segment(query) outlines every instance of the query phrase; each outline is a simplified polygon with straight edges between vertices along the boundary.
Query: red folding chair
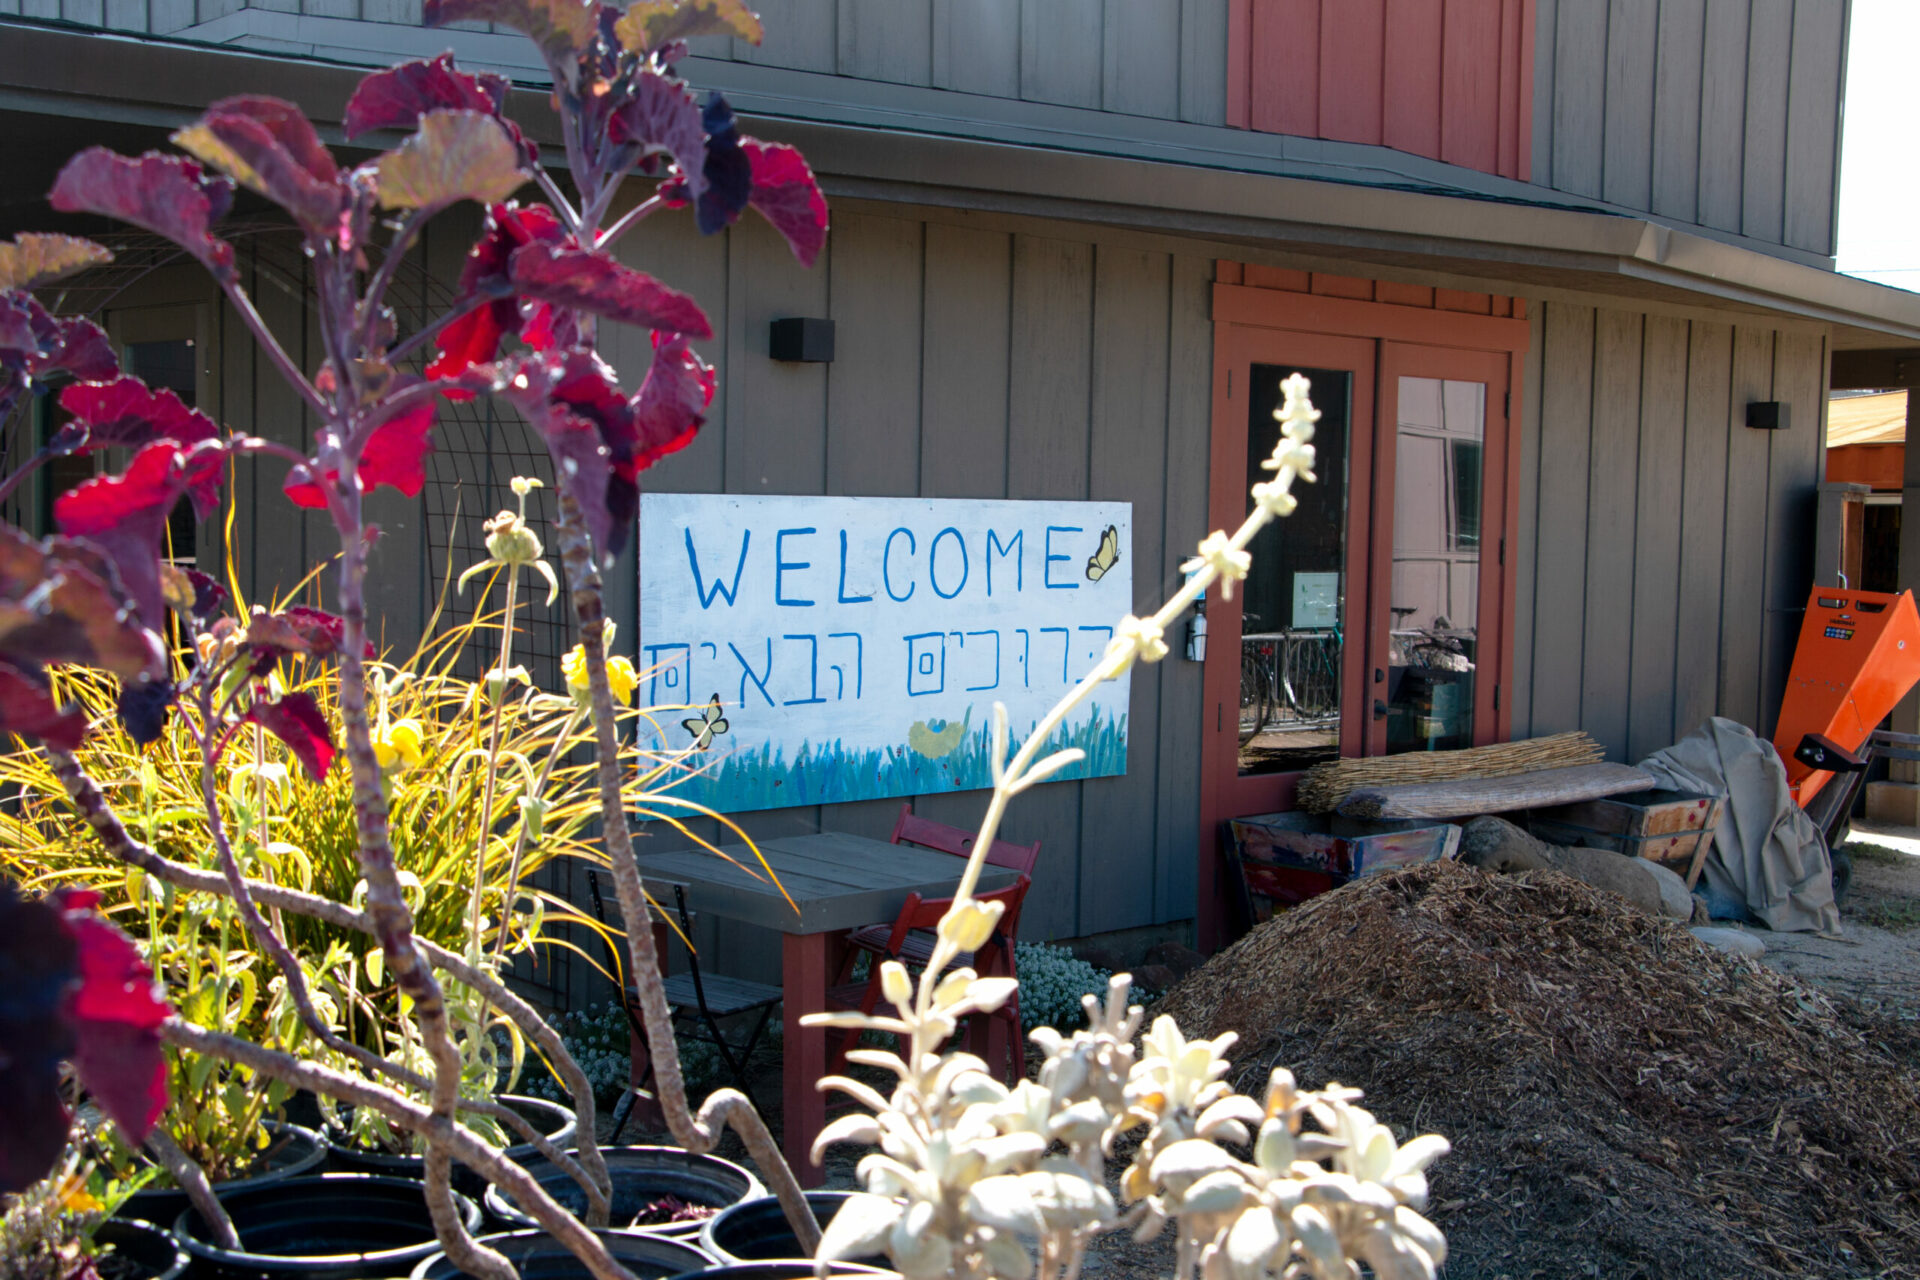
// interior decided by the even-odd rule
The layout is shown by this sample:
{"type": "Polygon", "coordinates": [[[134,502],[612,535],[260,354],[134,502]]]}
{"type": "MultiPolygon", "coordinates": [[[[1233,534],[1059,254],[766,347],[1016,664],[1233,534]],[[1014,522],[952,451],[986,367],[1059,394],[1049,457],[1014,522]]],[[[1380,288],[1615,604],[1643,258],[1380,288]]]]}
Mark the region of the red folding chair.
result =
{"type": "MultiPolygon", "coordinates": [[[[895,1011],[882,992],[880,968],[885,959],[899,960],[911,970],[922,970],[930,960],[936,926],[954,901],[950,898],[926,899],[912,893],[892,927],[877,926],[887,932],[878,950],[870,952],[869,971],[865,981],[849,981],[858,953],[850,950],[838,984],[828,991],[828,1004],[831,1009],[856,1009],[864,1013],[893,1017],[895,1011]]],[[[1003,902],[1004,911],[992,935],[979,951],[958,957],[949,967],[971,967],[983,975],[1002,975],[1017,978],[1014,943],[1017,934],[1019,912],[1031,880],[1023,873],[1014,885],[974,896],[979,901],[1003,902]]],[[[987,1056],[982,1036],[994,1019],[1009,1025],[1011,1080],[1016,1082],[1025,1076],[1025,1054],[1017,991],[1002,1007],[975,1026],[976,1050],[983,1059],[987,1056]]],[[[846,1054],[858,1043],[859,1031],[842,1031],[830,1054],[830,1070],[837,1074],[846,1071],[846,1054]]]]}
{"type": "MultiPolygon", "coordinates": [[[[921,817],[912,813],[910,803],[903,803],[889,843],[905,843],[951,854],[964,858],[970,856],[976,840],[976,833],[921,817]]],[[[1017,845],[995,839],[986,858],[988,864],[1015,870],[1030,877],[1040,852],[1040,841],[1029,845],[1017,845]]]]}

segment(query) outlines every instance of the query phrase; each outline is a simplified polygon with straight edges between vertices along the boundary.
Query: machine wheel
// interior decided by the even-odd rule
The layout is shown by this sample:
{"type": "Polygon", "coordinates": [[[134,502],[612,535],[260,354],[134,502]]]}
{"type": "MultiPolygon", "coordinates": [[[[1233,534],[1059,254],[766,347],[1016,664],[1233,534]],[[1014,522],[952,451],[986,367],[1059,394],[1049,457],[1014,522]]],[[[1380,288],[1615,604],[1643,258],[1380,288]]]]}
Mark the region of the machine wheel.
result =
{"type": "Polygon", "coordinates": [[[1836,903],[1843,901],[1849,889],[1853,871],[1851,856],[1843,850],[1831,850],[1831,879],[1833,894],[1836,903]]]}

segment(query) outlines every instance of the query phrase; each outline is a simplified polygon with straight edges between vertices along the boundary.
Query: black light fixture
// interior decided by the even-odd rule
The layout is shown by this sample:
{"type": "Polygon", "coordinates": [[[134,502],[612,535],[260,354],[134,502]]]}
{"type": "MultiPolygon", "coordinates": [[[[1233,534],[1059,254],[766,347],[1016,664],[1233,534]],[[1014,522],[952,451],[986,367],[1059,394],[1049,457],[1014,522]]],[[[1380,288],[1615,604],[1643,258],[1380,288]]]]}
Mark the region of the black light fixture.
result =
{"type": "Polygon", "coordinates": [[[1789,426],[1788,403],[1779,401],[1752,401],[1746,405],[1746,424],[1749,428],[1765,430],[1786,430],[1789,426]]]}
{"type": "Polygon", "coordinates": [[[834,323],[831,319],[793,317],[773,320],[770,327],[769,355],[775,361],[810,363],[830,363],[834,358],[834,323]]]}

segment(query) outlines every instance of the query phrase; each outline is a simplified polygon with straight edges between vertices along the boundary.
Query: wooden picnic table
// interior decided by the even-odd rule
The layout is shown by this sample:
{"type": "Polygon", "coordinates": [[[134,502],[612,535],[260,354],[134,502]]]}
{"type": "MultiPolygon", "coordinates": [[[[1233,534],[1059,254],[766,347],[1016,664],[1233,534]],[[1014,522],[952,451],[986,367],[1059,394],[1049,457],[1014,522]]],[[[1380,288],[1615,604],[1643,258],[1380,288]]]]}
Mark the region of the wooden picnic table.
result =
{"type": "MultiPolygon", "coordinates": [[[[802,1186],[818,1186],[824,1176],[811,1160],[811,1147],[826,1118],[826,1097],[814,1087],[827,1068],[826,1031],[799,1026],[801,1015],[826,1010],[828,986],[835,976],[847,930],[895,920],[912,892],[930,898],[952,896],[964,863],[954,855],[837,832],[761,840],[757,848],[778,879],[779,888],[766,878],[747,845],[722,846],[737,866],[700,849],[650,853],[636,858],[643,877],[684,884],[691,910],[776,930],[783,935],[783,1148],[802,1186]]],[[[981,892],[1007,887],[1018,878],[1014,871],[988,865],[978,886],[981,892]]]]}

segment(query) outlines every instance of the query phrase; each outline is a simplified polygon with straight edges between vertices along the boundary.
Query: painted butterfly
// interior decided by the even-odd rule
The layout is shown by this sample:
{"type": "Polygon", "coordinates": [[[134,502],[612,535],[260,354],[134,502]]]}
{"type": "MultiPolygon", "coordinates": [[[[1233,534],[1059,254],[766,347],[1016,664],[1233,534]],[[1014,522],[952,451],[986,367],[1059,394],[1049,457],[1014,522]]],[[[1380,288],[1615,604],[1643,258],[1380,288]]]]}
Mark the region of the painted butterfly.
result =
{"type": "Polygon", "coordinates": [[[699,717],[685,719],[680,722],[693,737],[693,746],[702,752],[709,749],[715,737],[729,732],[729,722],[724,717],[722,703],[716,691],[699,717]]]}
{"type": "Polygon", "coordinates": [[[1097,552],[1087,561],[1086,576],[1090,581],[1099,581],[1120,559],[1118,544],[1117,526],[1109,525],[1102,533],[1097,552]]]}

